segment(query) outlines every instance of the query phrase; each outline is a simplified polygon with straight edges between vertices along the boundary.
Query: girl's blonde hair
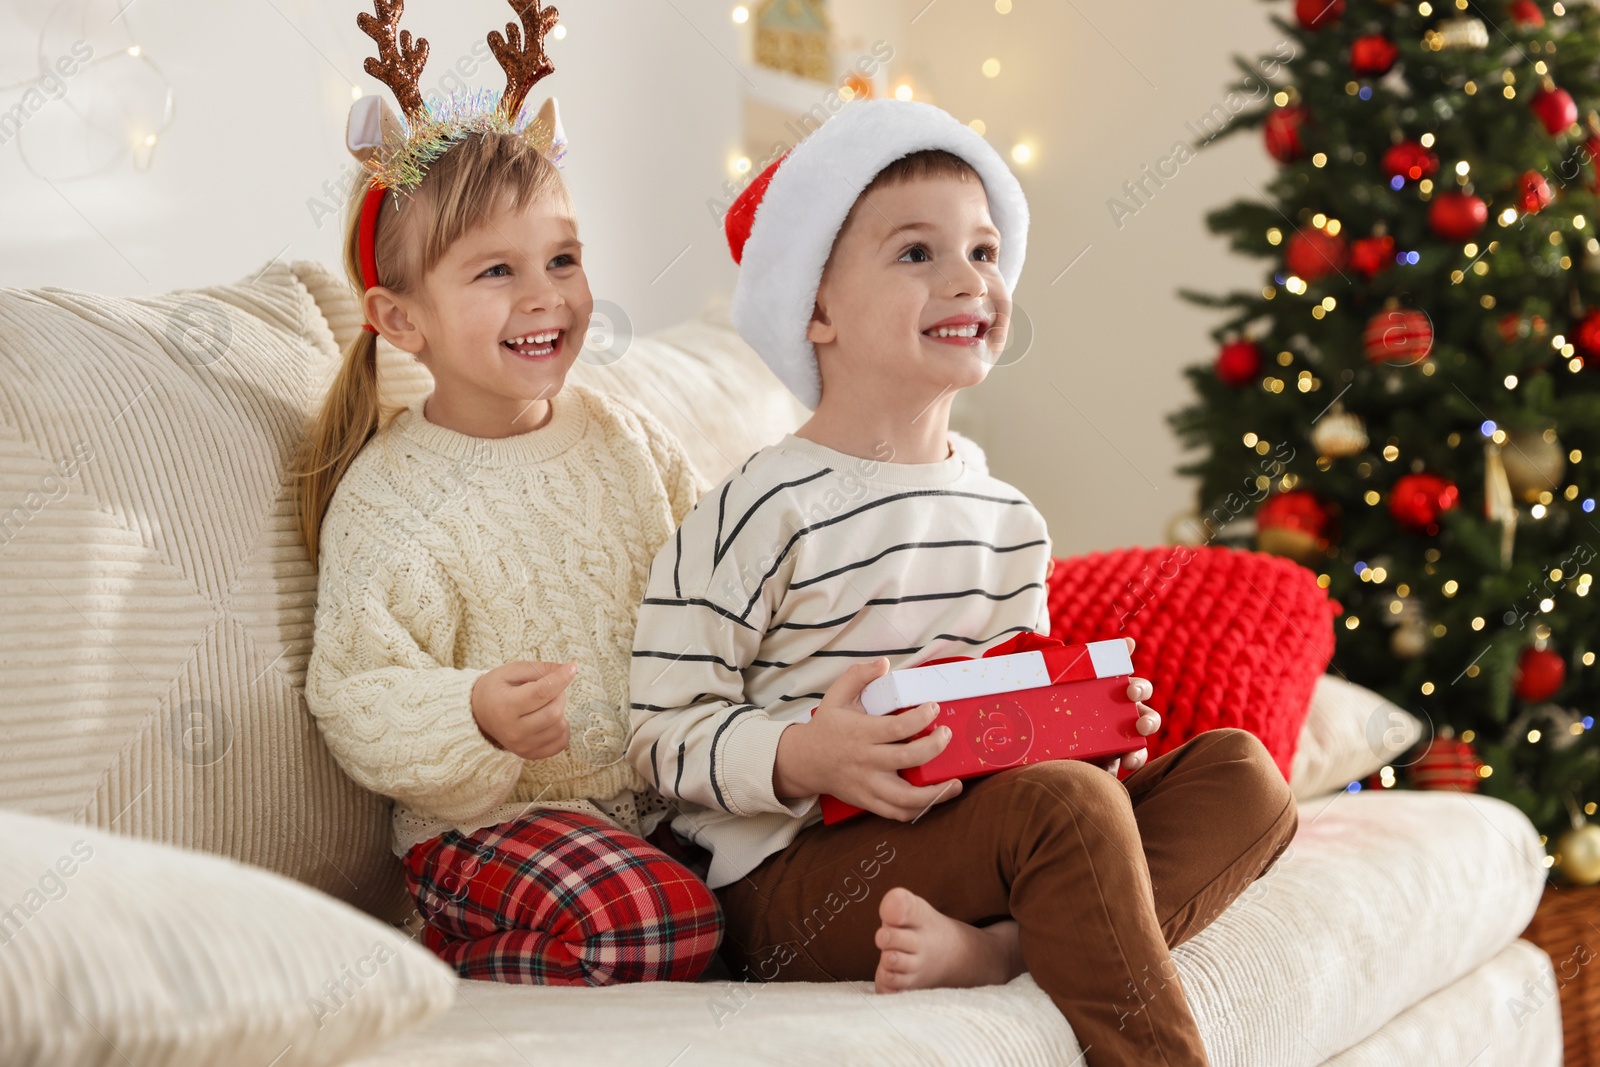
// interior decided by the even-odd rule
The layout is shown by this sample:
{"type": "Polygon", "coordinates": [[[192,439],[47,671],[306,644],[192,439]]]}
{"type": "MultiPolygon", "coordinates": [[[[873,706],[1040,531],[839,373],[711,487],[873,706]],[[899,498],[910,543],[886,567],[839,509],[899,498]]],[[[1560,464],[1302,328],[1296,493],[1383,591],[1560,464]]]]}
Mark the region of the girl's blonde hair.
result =
{"type": "MultiPolygon", "coordinates": [[[[385,194],[376,224],[375,251],[380,283],[398,293],[414,294],[451,245],[465,233],[486,222],[500,207],[519,212],[547,198],[557,211],[574,218],[570,196],[558,169],[527,136],[489,131],[467,135],[429,165],[422,181],[410,194],[385,194]]],[[[299,447],[293,466],[297,528],[313,564],[317,564],[321,523],[338,484],[361,449],[380,428],[377,335],[361,328],[343,353],[339,371],[299,447]]],[[[358,297],[363,291],[359,254],[359,217],[369,180],[364,170],[353,189],[344,228],[343,259],[347,276],[358,297]]]]}

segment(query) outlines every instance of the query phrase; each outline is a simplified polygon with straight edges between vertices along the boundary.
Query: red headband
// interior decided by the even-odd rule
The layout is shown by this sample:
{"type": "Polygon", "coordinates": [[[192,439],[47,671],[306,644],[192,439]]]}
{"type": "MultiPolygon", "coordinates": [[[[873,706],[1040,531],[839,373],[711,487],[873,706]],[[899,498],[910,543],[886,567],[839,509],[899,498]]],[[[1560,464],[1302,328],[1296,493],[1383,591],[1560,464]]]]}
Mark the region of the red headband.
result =
{"type": "MultiPolygon", "coordinates": [[[[364,290],[379,285],[375,249],[375,235],[377,219],[385,190],[383,186],[373,183],[368,188],[362,206],[358,236],[360,265],[364,290]]],[[[362,329],[377,333],[376,329],[369,323],[363,322],[362,329]]]]}

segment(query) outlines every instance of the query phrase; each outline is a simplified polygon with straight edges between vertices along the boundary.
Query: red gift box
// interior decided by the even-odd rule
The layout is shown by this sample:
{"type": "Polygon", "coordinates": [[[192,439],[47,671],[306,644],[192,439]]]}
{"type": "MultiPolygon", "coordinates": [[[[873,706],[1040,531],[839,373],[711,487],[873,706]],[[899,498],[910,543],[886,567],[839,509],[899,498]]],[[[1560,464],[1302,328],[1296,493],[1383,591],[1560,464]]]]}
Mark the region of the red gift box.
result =
{"type": "MultiPolygon", "coordinates": [[[[1043,653],[1050,677],[1083,679],[995,693],[939,701],[941,713],[919,737],[941,724],[950,727],[953,736],[942,752],[922,765],[901,770],[901,777],[918,786],[987,775],[1007,768],[1058,759],[1100,760],[1146,748],[1147,740],[1134,726],[1142,711],[1126,694],[1132,665],[1125,673],[1099,675],[1084,644],[1067,645],[1057,639],[1026,631],[982,654],[984,658],[1037,650],[1043,653]]],[[[861,809],[824,793],[820,799],[825,824],[833,824],[863,813],[861,809]]],[[[958,662],[971,657],[953,657],[928,661],[922,667],[958,662]]]]}

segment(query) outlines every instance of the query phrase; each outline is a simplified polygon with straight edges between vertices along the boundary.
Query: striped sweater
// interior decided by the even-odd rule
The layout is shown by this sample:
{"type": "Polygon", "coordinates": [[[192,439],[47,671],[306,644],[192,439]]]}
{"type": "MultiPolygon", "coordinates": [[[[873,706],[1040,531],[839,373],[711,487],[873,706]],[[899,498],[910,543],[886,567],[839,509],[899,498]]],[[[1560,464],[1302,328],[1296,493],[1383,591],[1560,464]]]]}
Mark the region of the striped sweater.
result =
{"type": "Polygon", "coordinates": [[[780,800],[773,790],[773,766],[780,733],[790,724],[805,721],[830,684],[855,661],[885,655],[896,670],[942,656],[974,655],[1020,631],[1049,632],[1045,584],[1051,546],[1043,518],[1022,494],[955,450],[942,462],[911,464],[856,457],[791,434],[759,452],[704,496],[654,558],[637,624],[630,679],[631,727],[628,759],[678,808],[673,827],[713,851],[708,883],[713,889],[741,878],[821,816],[816,796],[780,800]]]}

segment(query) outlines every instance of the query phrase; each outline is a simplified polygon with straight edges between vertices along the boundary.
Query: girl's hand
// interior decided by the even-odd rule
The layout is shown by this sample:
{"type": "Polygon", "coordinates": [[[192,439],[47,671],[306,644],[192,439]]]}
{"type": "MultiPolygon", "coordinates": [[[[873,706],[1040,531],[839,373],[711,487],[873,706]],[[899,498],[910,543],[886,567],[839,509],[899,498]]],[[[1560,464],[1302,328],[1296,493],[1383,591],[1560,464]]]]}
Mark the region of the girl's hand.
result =
{"type": "MultiPolygon", "coordinates": [[[[1142,703],[1153,695],[1153,684],[1145,678],[1131,677],[1127,691],[1128,696],[1143,712],[1136,721],[1136,730],[1142,735],[1148,736],[1159,729],[1162,721],[1159,712],[1142,703]]],[[[1142,748],[1124,756],[1114,757],[1098,765],[1115,775],[1121,765],[1132,772],[1144,766],[1148,758],[1148,748],[1142,748]]],[[[1135,643],[1132,638],[1125,638],[1131,655],[1135,643]]]]}
{"type": "Polygon", "coordinates": [[[471,710],[481,732],[496,746],[529,760],[549,758],[566,749],[569,743],[569,726],[566,714],[566,688],[576,674],[577,664],[520,661],[509,663],[485,673],[474,684],[471,696],[471,710]]]}

